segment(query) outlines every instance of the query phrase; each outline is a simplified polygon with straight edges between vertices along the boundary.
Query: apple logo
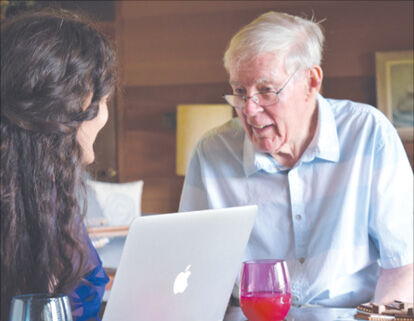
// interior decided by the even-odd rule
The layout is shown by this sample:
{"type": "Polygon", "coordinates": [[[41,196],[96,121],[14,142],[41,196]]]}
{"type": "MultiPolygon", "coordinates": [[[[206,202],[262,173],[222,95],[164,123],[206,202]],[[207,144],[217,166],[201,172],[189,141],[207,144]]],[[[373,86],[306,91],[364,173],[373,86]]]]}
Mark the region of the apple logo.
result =
{"type": "Polygon", "coordinates": [[[188,285],[188,280],[191,274],[190,267],[191,269],[191,265],[188,265],[185,270],[184,272],[180,272],[175,279],[173,288],[174,294],[176,294],[183,293],[186,289],[188,285]]]}

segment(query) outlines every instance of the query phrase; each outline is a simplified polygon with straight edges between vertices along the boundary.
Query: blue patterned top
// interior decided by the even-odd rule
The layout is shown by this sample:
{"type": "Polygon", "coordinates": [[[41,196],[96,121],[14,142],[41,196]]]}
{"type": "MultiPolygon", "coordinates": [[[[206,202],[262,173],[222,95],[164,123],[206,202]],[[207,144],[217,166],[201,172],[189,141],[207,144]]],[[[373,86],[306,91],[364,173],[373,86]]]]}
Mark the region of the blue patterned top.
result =
{"type": "Polygon", "coordinates": [[[105,285],[108,283],[109,279],[102,265],[102,263],[95,248],[92,243],[89,237],[87,235],[87,239],[90,255],[88,265],[92,267],[90,271],[79,283],[73,292],[68,295],[70,300],[72,312],[73,321],[101,320],[98,314],[100,310],[103,296],[105,289],[105,285]]]}

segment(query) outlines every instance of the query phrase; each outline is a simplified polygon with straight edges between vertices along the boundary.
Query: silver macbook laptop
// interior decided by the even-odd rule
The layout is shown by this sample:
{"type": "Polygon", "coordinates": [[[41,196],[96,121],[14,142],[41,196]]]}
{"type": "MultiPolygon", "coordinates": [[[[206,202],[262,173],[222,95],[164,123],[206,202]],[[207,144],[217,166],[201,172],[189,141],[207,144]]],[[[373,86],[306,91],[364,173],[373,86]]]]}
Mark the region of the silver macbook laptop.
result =
{"type": "Polygon", "coordinates": [[[244,250],[254,223],[257,210],[256,205],[230,208],[148,216],[136,218],[132,224],[127,237],[119,265],[103,317],[103,321],[219,321],[223,319],[226,307],[243,258],[244,250]]]}

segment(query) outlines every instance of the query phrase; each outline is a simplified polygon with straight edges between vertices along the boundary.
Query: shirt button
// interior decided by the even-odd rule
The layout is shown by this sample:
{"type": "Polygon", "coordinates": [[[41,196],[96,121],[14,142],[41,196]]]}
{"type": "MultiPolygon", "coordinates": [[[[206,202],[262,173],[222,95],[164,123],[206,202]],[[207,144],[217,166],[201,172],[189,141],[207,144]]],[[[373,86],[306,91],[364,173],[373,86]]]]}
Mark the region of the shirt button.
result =
{"type": "Polygon", "coordinates": [[[299,261],[302,265],[305,261],[305,258],[301,257],[300,259],[299,257],[299,261]]]}
{"type": "Polygon", "coordinates": [[[298,214],[298,215],[295,216],[295,219],[299,221],[302,219],[302,216],[298,214]]]}

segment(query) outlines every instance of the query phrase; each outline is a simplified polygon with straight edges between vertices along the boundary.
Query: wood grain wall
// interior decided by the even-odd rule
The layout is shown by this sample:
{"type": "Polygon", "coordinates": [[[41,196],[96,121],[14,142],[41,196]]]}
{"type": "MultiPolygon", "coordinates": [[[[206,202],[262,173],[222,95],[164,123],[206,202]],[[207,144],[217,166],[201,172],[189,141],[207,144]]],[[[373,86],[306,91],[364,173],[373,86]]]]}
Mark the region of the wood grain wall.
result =
{"type": "MultiPolygon", "coordinates": [[[[164,213],[177,211],[183,178],[175,175],[175,137],[174,118],[177,103],[222,103],[221,94],[229,91],[226,74],[222,65],[222,55],[231,36],[240,28],[262,13],[272,10],[307,16],[314,16],[316,20],[326,19],[322,24],[326,31],[326,45],[323,66],[325,76],[323,91],[326,97],[351,99],[376,105],[375,80],[375,62],[374,55],[376,51],[413,49],[413,1],[230,1],[116,1],[115,32],[120,52],[120,60],[122,67],[122,89],[118,95],[117,133],[119,178],[120,182],[143,179],[144,183],[142,209],[144,213],[164,213]]],[[[413,165],[413,142],[406,142],[406,147],[413,165]]]]}

